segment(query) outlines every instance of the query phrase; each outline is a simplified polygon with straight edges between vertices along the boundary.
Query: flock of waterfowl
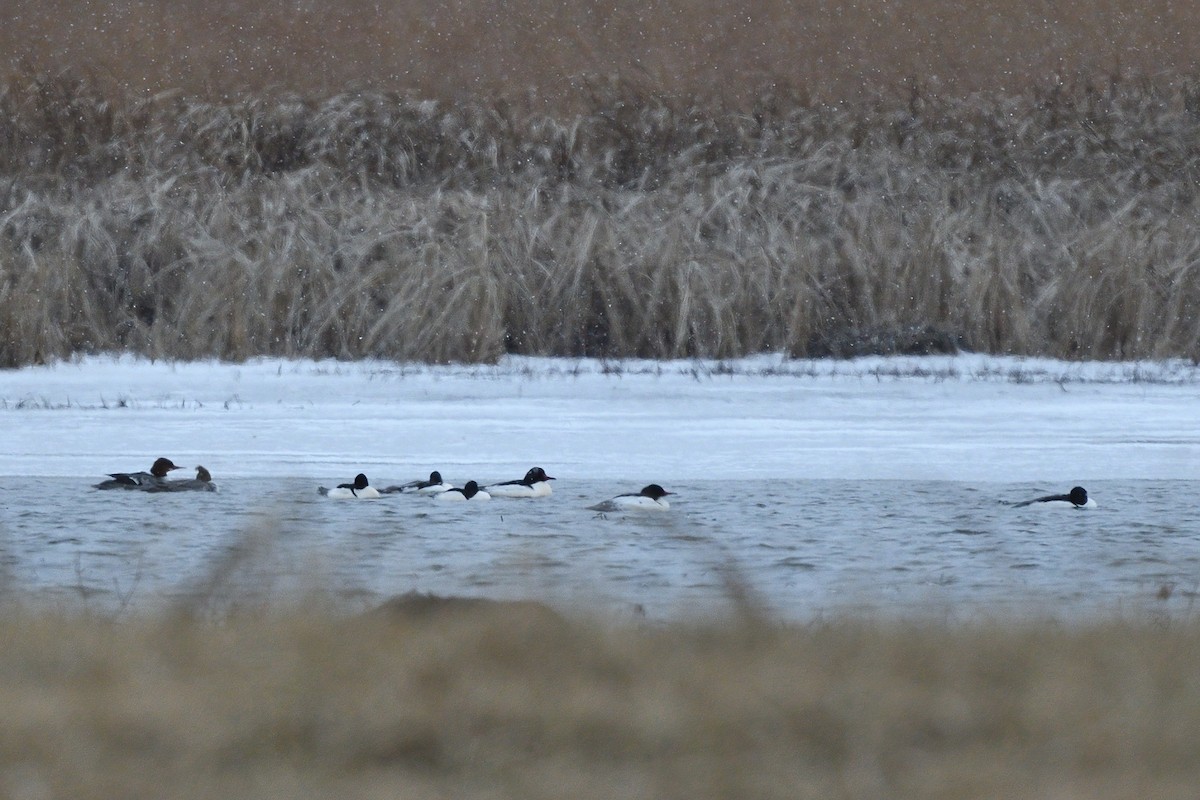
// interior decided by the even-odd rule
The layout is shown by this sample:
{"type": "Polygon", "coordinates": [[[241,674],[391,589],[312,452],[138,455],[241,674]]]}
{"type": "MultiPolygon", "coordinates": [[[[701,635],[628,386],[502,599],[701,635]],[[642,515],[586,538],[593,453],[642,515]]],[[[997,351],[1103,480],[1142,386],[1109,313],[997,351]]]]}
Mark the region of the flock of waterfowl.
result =
{"type": "MultiPolygon", "coordinates": [[[[432,471],[427,480],[415,480],[404,484],[389,486],[381,490],[371,486],[366,474],[358,473],[352,483],[343,483],[333,488],[317,487],[320,495],[334,499],[376,499],[390,493],[412,493],[430,495],[440,501],[460,502],[489,500],[494,497],[517,498],[537,498],[550,496],[552,492],[550,482],[556,479],[548,475],[542,467],[533,467],[520,479],[482,485],[472,479],[459,488],[444,481],[439,471],[432,471]]],[[[657,484],[650,484],[637,493],[623,494],[589,507],[590,510],[605,512],[624,510],[666,510],[671,508],[666,498],[670,493],[657,484]]]]}
{"type": "Polygon", "coordinates": [[[542,467],[533,467],[520,479],[482,486],[476,481],[469,481],[461,487],[455,487],[444,481],[439,471],[431,472],[428,480],[415,480],[404,484],[390,486],[380,491],[371,486],[365,474],[358,474],[352,483],[340,484],[334,488],[319,487],[318,491],[321,495],[336,499],[378,499],[383,494],[408,492],[433,496],[442,501],[489,500],[492,496],[521,498],[544,497],[552,494],[550,482],[556,479],[547,475],[542,467]]]}
{"type": "MultiPolygon", "coordinates": [[[[476,501],[489,500],[493,497],[520,498],[548,497],[553,493],[549,482],[555,480],[540,467],[533,467],[520,479],[482,485],[472,479],[460,487],[455,487],[443,480],[439,471],[433,471],[427,480],[417,480],[379,490],[372,486],[364,473],[357,474],[352,482],[340,484],[332,488],[318,487],[319,494],[332,499],[380,499],[384,494],[412,493],[432,496],[440,501],[476,501]]],[[[167,473],[181,468],[166,458],[157,458],[148,472],[110,473],[109,479],[95,485],[95,489],[118,489],[151,492],[218,491],[208,470],[201,466],[196,466],[196,479],[169,479],[167,473]]],[[[589,507],[590,510],[605,512],[624,510],[666,510],[671,507],[665,497],[672,494],[657,484],[650,484],[637,493],[623,494],[589,507]]]]}
{"type": "MultiPolygon", "coordinates": [[[[357,474],[353,482],[339,484],[335,488],[318,487],[319,494],[332,499],[380,499],[384,494],[411,493],[432,496],[441,501],[461,502],[489,500],[493,497],[520,498],[548,497],[553,493],[549,482],[555,480],[540,467],[533,467],[520,479],[484,485],[472,480],[457,488],[444,481],[439,471],[432,471],[427,480],[416,480],[378,490],[370,484],[366,474],[357,474]]],[[[218,491],[208,470],[202,466],[196,466],[197,476],[193,479],[168,479],[168,473],[181,468],[166,458],[157,458],[148,472],[110,473],[109,479],[95,485],[96,489],[119,489],[151,492],[218,491]]],[[[649,484],[636,493],[622,494],[587,508],[599,512],[629,510],[666,510],[671,508],[666,496],[673,494],[657,484],[649,484]]],[[[1066,494],[1049,495],[1011,504],[1015,507],[1067,507],[1079,509],[1095,508],[1096,504],[1083,487],[1075,486],[1066,494]]]]}

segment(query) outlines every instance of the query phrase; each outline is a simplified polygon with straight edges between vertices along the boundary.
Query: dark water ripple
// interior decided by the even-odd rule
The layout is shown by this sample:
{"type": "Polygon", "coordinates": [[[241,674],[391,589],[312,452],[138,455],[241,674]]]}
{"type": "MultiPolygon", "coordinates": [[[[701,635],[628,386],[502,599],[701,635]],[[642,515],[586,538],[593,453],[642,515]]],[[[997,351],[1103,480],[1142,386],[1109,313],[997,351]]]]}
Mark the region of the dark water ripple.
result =
{"type": "Polygon", "coordinates": [[[1032,613],[1066,618],[1110,612],[1189,610],[1200,585],[1200,483],[1117,482],[1088,486],[1101,505],[1096,511],[1013,509],[1007,503],[1060,487],[934,483],[810,481],[678,484],[673,511],[664,515],[597,515],[585,506],[628,487],[563,481],[553,498],[531,501],[495,500],[488,504],[442,505],[426,498],[395,495],[373,502],[337,502],[318,497],[311,481],[263,480],[226,484],[220,494],[147,494],[92,491],[86,481],[49,480],[33,500],[11,487],[0,487],[0,583],[6,596],[105,611],[132,605],[156,606],[201,592],[207,600],[272,602],[319,589],[368,605],[392,594],[413,590],[509,597],[535,596],[568,608],[622,613],[638,607],[654,619],[726,609],[734,596],[746,594],[782,617],[808,619],[844,612],[951,615],[956,618],[1032,613]]]}

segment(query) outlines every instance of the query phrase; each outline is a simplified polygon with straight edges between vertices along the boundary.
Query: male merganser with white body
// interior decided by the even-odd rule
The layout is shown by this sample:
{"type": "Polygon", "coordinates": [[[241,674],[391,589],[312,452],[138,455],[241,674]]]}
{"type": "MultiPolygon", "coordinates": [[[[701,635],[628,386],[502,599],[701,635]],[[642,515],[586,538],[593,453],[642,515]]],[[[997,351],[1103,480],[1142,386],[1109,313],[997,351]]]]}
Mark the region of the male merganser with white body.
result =
{"type": "Polygon", "coordinates": [[[161,486],[150,487],[149,491],[169,491],[173,492],[184,491],[200,491],[215,492],[219,489],[213,481],[210,473],[204,466],[196,466],[197,474],[195,479],[165,480],[161,486]]]}
{"type": "Polygon", "coordinates": [[[534,467],[527,471],[523,479],[488,485],[483,488],[494,497],[521,498],[550,496],[553,492],[549,482],[556,479],[547,475],[542,467],[534,467]]]}
{"type": "Polygon", "coordinates": [[[1051,495],[1017,503],[1013,507],[1037,506],[1042,507],[1085,508],[1090,509],[1098,507],[1096,502],[1088,496],[1087,492],[1083,487],[1077,486],[1072,488],[1069,494],[1051,495]]]}
{"type": "Polygon", "coordinates": [[[595,511],[608,512],[627,510],[665,511],[671,507],[665,497],[674,493],[666,491],[659,484],[651,484],[644,487],[638,494],[623,494],[588,508],[595,511]]]}
{"type": "Polygon", "coordinates": [[[435,470],[430,475],[428,481],[416,480],[400,485],[390,486],[382,490],[383,493],[389,493],[414,492],[422,494],[439,494],[448,490],[453,487],[442,479],[440,472],[435,470]]]}
{"type": "Polygon", "coordinates": [[[110,479],[95,485],[95,489],[138,489],[143,490],[160,487],[164,484],[168,472],[180,468],[166,458],[158,458],[154,462],[149,472],[123,473],[110,473],[110,479]]]}
{"type": "Polygon", "coordinates": [[[374,487],[370,487],[366,475],[361,473],[355,477],[354,483],[339,484],[336,488],[330,489],[323,487],[318,488],[319,493],[332,499],[380,499],[380,493],[374,487]]]}
{"type": "Polygon", "coordinates": [[[452,488],[435,496],[435,499],[442,501],[491,500],[491,495],[478,486],[477,482],[472,480],[467,482],[462,488],[452,488]]]}

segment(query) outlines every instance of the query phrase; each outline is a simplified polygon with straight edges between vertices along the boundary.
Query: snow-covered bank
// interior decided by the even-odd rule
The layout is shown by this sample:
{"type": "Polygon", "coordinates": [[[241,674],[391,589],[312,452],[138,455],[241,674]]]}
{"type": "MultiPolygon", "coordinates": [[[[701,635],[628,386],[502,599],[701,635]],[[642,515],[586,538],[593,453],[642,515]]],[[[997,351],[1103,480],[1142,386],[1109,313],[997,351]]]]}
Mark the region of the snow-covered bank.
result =
{"type": "Polygon", "coordinates": [[[1092,479],[1200,478],[1200,369],[1189,362],[1081,363],[965,355],[916,358],[872,358],[847,361],[793,361],[768,356],[730,361],[651,362],[510,358],[495,366],[432,366],[369,362],[256,361],[244,364],[167,363],[108,357],[0,373],[0,475],[97,476],[110,471],[143,468],[157,455],[208,466],[218,478],[275,475],[348,478],[361,469],[385,479],[415,477],[436,467],[491,478],[517,477],[532,464],[543,464],[559,477],[640,481],[798,478],[1034,481],[1056,486],[1092,479]]]}

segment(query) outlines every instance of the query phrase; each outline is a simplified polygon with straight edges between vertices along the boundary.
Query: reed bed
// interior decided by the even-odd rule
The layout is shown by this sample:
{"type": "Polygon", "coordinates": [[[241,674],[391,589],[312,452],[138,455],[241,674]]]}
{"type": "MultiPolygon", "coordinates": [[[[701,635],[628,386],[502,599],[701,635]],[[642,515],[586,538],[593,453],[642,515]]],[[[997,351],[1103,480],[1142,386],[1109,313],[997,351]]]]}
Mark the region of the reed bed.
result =
{"type": "Polygon", "coordinates": [[[1051,623],[891,623],[843,620],[791,626],[754,618],[651,626],[562,618],[538,605],[454,604],[349,617],[325,603],[292,612],[235,615],[214,623],[183,615],[106,619],[9,608],[0,622],[0,700],[0,797],[20,798],[388,797],[523,798],[950,798],[983,797],[1193,798],[1200,775],[1200,681],[1191,665],[1200,657],[1200,629],[1192,622],[1157,624],[1123,621],[1064,627],[1051,623]]]}
{"type": "Polygon", "coordinates": [[[667,93],[644,81],[594,78],[578,84],[574,111],[555,111],[516,95],[437,100],[405,92],[363,89],[327,95],[269,92],[211,101],[180,92],[147,96],[69,74],[24,73],[0,85],[0,359],[8,367],[113,350],[174,359],[274,356],[489,362],[504,354],[730,358],[766,350],[804,356],[967,349],[1079,359],[1200,358],[1200,233],[1195,187],[1200,176],[1200,82],[1140,80],[1031,84],[1019,91],[952,95],[909,90],[828,104],[778,82],[737,106],[710,95],[667,93]]]}

